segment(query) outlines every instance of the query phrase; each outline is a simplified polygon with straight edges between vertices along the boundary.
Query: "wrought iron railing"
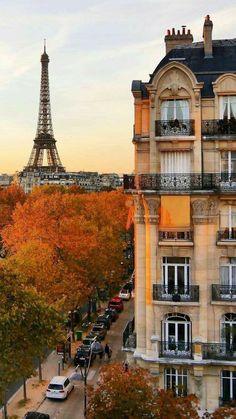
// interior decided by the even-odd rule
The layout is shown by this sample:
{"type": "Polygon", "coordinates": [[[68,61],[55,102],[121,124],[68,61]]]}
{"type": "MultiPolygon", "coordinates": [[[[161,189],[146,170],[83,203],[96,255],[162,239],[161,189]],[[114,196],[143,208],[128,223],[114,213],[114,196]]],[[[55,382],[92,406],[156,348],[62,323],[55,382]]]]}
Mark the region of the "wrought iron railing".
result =
{"type": "Polygon", "coordinates": [[[236,228],[229,229],[228,227],[217,232],[217,239],[218,241],[231,240],[236,240],[236,228]]]}
{"type": "Polygon", "coordinates": [[[235,301],[236,303],[236,286],[230,285],[232,286],[228,285],[212,284],[212,301],[235,301]]]}
{"type": "Polygon", "coordinates": [[[177,240],[192,241],[193,239],[193,233],[191,230],[183,231],[168,231],[164,230],[166,231],[159,231],[159,239],[160,241],[177,240]]]}
{"type": "Polygon", "coordinates": [[[222,396],[224,397],[219,397],[219,405],[220,407],[225,405],[229,405],[230,407],[234,407],[235,409],[236,405],[236,398],[234,399],[233,399],[229,397],[226,397],[222,396]]]}
{"type": "Polygon", "coordinates": [[[198,302],[199,300],[199,286],[197,285],[180,286],[176,287],[171,285],[153,284],[153,300],[156,301],[162,301],[185,302],[198,302]]]}
{"type": "Polygon", "coordinates": [[[134,317],[133,320],[132,320],[127,323],[125,328],[123,332],[123,348],[131,349],[135,349],[136,347],[136,335],[134,332],[134,317]]]}
{"type": "Polygon", "coordinates": [[[207,173],[203,174],[199,173],[160,173],[154,174],[124,175],[124,190],[140,190],[163,191],[187,191],[210,190],[216,191],[217,193],[236,192],[236,174],[229,175],[225,173],[207,173]]]}
{"type": "Polygon", "coordinates": [[[177,341],[179,342],[161,341],[160,344],[160,357],[182,358],[191,358],[192,356],[192,346],[191,342],[177,341]]]}
{"type": "Polygon", "coordinates": [[[189,136],[194,135],[194,120],[189,120],[191,119],[185,120],[176,119],[174,120],[156,120],[155,123],[155,135],[158,136],[189,136]]]}
{"type": "Polygon", "coordinates": [[[203,120],[202,123],[202,136],[224,136],[235,135],[236,133],[236,119],[234,118],[229,119],[225,118],[226,119],[212,120],[203,120]]]}
{"type": "Polygon", "coordinates": [[[236,345],[232,345],[227,343],[203,343],[202,346],[202,358],[205,359],[213,359],[218,360],[222,359],[227,360],[236,360],[236,345]]]}

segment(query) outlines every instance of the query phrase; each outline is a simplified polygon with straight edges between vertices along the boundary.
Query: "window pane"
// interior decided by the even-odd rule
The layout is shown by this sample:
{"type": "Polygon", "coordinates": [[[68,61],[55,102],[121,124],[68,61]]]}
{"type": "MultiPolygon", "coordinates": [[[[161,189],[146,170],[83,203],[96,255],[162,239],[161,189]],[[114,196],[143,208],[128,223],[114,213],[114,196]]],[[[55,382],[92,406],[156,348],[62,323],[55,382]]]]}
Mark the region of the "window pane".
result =
{"type": "Polygon", "coordinates": [[[172,294],[173,292],[174,294],[175,286],[175,267],[173,266],[168,266],[168,293],[172,294]]]}
{"type": "Polygon", "coordinates": [[[227,401],[230,400],[230,379],[227,378],[223,378],[222,388],[223,390],[223,395],[222,393],[223,400],[227,401]]]}

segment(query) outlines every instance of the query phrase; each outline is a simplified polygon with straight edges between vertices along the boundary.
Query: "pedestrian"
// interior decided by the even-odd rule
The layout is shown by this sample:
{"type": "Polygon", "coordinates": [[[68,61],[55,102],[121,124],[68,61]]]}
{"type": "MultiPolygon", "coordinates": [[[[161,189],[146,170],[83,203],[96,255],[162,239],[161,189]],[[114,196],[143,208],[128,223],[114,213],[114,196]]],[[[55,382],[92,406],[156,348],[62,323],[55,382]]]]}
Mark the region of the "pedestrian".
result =
{"type": "Polygon", "coordinates": [[[105,354],[105,358],[106,356],[109,360],[110,359],[112,351],[109,345],[106,343],[104,350],[105,354]]]}

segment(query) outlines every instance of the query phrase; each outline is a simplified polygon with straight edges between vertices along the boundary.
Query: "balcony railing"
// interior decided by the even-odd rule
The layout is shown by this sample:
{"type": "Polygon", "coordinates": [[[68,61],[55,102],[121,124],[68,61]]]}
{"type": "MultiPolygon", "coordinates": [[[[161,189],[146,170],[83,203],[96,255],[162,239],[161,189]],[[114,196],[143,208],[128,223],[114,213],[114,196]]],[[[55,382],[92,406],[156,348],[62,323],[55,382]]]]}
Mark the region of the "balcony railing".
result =
{"type": "Polygon", "coordinates": [[[234,407],[235,409],[236,405],[236,399],[232,399],[228,397],[223,397],[225,396],[219,398],[219,405],[220,407],[225,405],[229,405],[230,407],[234,407]]]}
{"type": "Polygon", "coordinates": [[[127,323],[125,328],[123,332],[123,348],[130,349],[135,349],[136,347],[136,335],[134,332],[134,317],[133,320],[132,320],[127,323]]]}
{"type": "Polygon", "coordinates": [[[202,136],[210,137],[213,136],[226,136],[235,135],[236,133],[236,121],[235,117],[230,119],[209,120],[203,120],[202,123],[202,136]]]}
{"type": "Polygon", "coordinates": [[[153,300],[156,301],[162,301],[185,302],[198,302],[199,300],[199,286],[197,285],[191,285],[184,287],[185,286],[174,287],[170,285],[153,284],[153,300]]]}
{"type": "Polygon", "coordinates": [[[202,355],[203,359],[223,360],[227,360],[231,361],[232,360],[236,360],[236,347],[235,345],[231,345],[227,343],[203,343],[202,346],[202,355]]]}
{"type": "Polygon", "coordinates": [[[236,303],[236,286],[224,285],[216,284],[212,284],[212,301],[235,301],[236,303]]]}
{"type": "Polygon", "coordinates": [[[155,174],[124,175],[124,190],[140,190],[163,191],[185,191],[212,190],[218,192],[236,192],[236,174],[229,175],[224,173],[204,173],[206,174],[196,173],[157,173],[155,174]]]}
{"type": "Polygon", "coordinates": [[[193,232],[190,230],[186,230],[188,231],[159,231],[159,240],[162,241],[169,241],[173,240],[182,241],[192,241],[193,237],[193,232]]]}
{"type": "Polygon", "coordinates": [[[224,228],[226,229],[221,229],[221,230],[217,232],[217,241],[234,240],[236,240],[236,228],[228,229],[230,228],[224,228]]]}
{"type": "Polygon", "coordinates": [[[156,120],[155,123],[155,135],[158,136],[190,136],[194,135],[194,120],[182,120],[176,119],[174,120],[156,120]]]}
{"type": "Polygon", "coordinates": [[[192,356],[192,344],[189,342],[180,341],[176,342],[162,341],[160,343],[160,357],[182,358],[191,358],[192,356]]]}

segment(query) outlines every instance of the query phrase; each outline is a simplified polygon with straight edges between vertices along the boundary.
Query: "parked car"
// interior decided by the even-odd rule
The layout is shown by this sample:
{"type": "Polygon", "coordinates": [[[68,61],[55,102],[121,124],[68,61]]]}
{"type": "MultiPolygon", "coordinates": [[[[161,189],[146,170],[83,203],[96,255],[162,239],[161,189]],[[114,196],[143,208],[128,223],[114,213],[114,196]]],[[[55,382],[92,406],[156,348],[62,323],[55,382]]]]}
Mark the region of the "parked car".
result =
{"type": "Polygon", "coordinates": [[[105,326],[101,323],[99,324],[95,323],[92,329],[89,334],[90,337],[94,337],[95,336],[100,340],[104,340],[107,333],[107,330],[105,326]]]}
{"type": "Polygon", "coordinates": [[[44,413],[36,412],[30,411],[32,412],[27,412],[24,417],[23,419],[50,419],[50,416],[49,415],[44,413]]]}
{"type": "Polygon", "coordinates": [[[82,343],[83,345],[88,346],[90,347],[92,343],[96,341],[97,340],[96,336],[90,337],[92,336],[87,335],[83,340],[82,343]]]}
{"type": "Polygon", "coordinates": [[[90,360],[90,365],[92,365],[93,361],[95,358],[95,354],[93,353],[91,353],[91,346],[83,345],[82,345],[77,349],[77,351],[74,358],[74,366],[84,366],[89,364],[89,358],[90,360]]]}
{"type": "Polygon", "coordinates": [[[94,356],[99,355],[100,358],[102,358],[104,354],[104,350],[103,346],[100,342],[96,341],[92,344],[92,352],[94,356]]]}
{"type": "Polygon", "coordinates": [[[96,323],[103,323],[108,330],[109,330],[111,325],[112,321],[109,315],[103,314],[101,315],[99,315],[96,320],[96,323]]]}
{"type": "Polygon", "coordinates": [[[130,300],[131,296],[131,294],[129,290],[127,289],[122,289],[119,293],[119,297],[123,299],[121,300],[126,300],[126,301],[130,300]]]}
{"type": "Polygon", "coordinates": [[[119,315],[117,310],[115,309],[110,308],[106,308],[104,313],[110,315],[112,319],[112,322],[114,322],[118,319],[119,315]]]}
{"type": "Polygon", "coordinates": [[[118,310],[116,311],[121,312],[123,310],[124,306],[123,305],[123,301],[121,297],[117,296],[113,298],[109,301],[108,306],[108,308],[112,308],[118,310]]]}
{"type": "Polygon", "coordinates": [[[46,397],[48,398],[61,399],[66,399],[71,391],[73,390],[74,386],[71,382],[70,379],[64,376],[54,376],[50,382],[46,391],[46,397]]]}

